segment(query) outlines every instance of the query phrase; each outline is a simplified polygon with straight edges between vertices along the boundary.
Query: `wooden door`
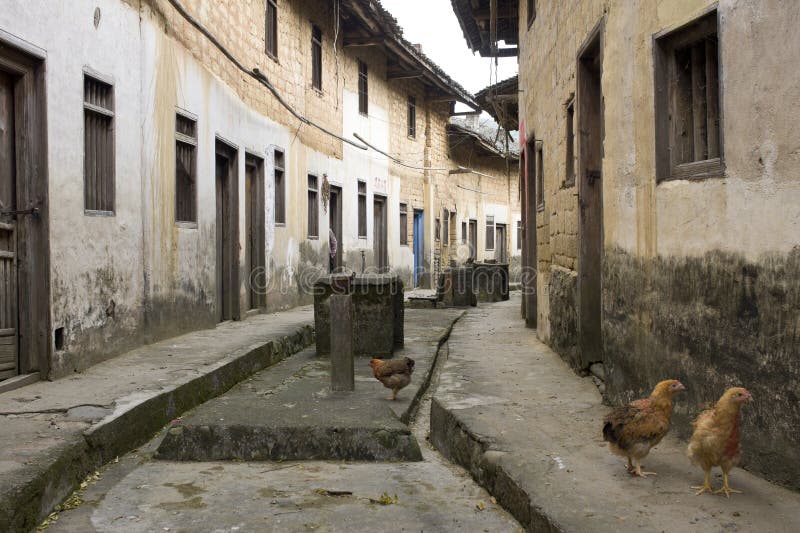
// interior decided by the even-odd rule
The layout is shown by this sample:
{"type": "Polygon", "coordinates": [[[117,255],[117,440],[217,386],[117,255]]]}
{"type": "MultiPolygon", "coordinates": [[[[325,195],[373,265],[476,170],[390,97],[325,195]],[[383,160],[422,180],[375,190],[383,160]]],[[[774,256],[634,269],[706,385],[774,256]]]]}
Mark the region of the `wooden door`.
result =
{"type": "MultiPolygon", "coordinates": [[[[5,215],[0,218],[0,380],[15,376],[19,373],[18,348],[18,314],[17,245],[16,216],[5,215]]],[[[0,70],[0,211],[16,211],[16,164],[14,110],[14,79],[0,70]]]]}
{"type": "Polygon", "coordinates": [[[414,264],[414,287],[419,287],[422,281],[424,272],[424,211],[418,210],[414,210],[413,229],[413,242],[414,264]]]}
{"type": "Polygon", "coordinates": [[[217,315],[218,322],[240,319],[238,271],[239,266],[238,255],[240,249],[238,235],[238,186],[236,177],[237,165],[235,149],[218,140],[216,148],[216,239],[217,315]]]}
{"type": "Polygon", "coordinates": [[[495,259],[500,263],[505,263],[507,260],[506,233],[507,235],[506,224],[496,224],[495,247],[495,259]]]}
{"type": "Polygon", "coordinates": [[[373,222],[373,243],[374,261],[376,269],[380,272],[385,272],[388,268],[387,227],[386,198],[375,195],[374,199],[373,222]]]}
{"type": "Polygon", "coordinates": [[[338,269],[342,267],[343,249],[342,211],[342,191],[340,187],[335,186],[331,186],[330,190],[329,205],[329,227],[332,229],[337,241],[337,252],[333,262],[334,269],[338,269]]]}
{"type": "Polygon", "coordinates": [[[603,228],[602,175],[604,126],[602,88],[602,31],[597,31],[579,55],[577,73],[578,129],[578,174],[577,178],[579,210],[578,307],[578,325],[580,364],[586,369],[591,363],[603,361],[602,334],[601,276],[603,259],[603,228]]]}
{"type": "Polygon", "coordinates": [[[246,214],[246,235],[248,274],[247,280],[248,309],[258,309],[265,306],[265,239],[265,200],[264,177],[264,159],[248,154],[246,160],[245,206],[246,214]]]}
{"type": "Polygon", "coordinates": [[[474,262],[477,258],[477,249],[478,243],[477,220],[469,220],[469,235],[470,257],[474,262]]]}

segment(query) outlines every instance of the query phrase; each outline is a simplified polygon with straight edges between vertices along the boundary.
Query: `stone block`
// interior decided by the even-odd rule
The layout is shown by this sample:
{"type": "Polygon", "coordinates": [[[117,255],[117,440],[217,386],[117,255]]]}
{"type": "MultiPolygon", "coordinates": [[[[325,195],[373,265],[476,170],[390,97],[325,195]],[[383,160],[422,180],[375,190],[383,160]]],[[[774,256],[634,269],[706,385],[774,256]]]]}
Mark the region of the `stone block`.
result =
{"type": "Polygon", "coordinates": [[[503,301],[509,299],[509,265],[506,263],[475,263],[473,275],[471,276],[473,284],[473,289],[477,296],[478,301],[491,302],[503,301]]]}

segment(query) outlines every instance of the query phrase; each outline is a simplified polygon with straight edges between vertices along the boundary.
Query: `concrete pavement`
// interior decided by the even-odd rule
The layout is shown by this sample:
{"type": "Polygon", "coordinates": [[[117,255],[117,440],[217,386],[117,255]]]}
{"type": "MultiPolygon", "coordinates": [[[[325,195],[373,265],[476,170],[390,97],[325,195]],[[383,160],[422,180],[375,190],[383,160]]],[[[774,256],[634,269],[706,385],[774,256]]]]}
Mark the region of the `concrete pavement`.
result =
{"type": "Polygon", "coordinates": [[[179,414],[226,391],[244,378],[299,351],[313,342],[313,313],[310,306],[280,313],[254,316],[245,321],[225,323],[212,330],[199,331],[143,347],[92,367],[82,373],[53,382],[41,382],[0,394],[0,525],[0,531],[28,531],[34,529],[56,504],[72,492],[88,472],[146,442],[167,423],[179,414]]]}
{"type": "MultiPolygon", "coordinates": [[[[745,492],[727,497],[708,495],[696,496],[689,486],[702,484],[703,471],[691,465],[685,454],[686,443],[669,436],[644,460],[648,470],[658,472],[657,476],[645,479],[631,477],[625,470],[624,459],[611,455],[601,437],[601,420],[608,411],[591,379],[578,377],[554,352],[536,338],[534,330],[525,329],[519,315],[519,296],[507,302],[487,304],[469,312],[456,324],[449,340],[449,357],[443,368],[439,386],[433,398],[431,417],[431,441],[444,455],[464,467],[529,531],[568,531],[617,532],[622,530],[707,532],[728,531],[779,532],[800,531],[800,495],[736,468],[731,475],[731,486],[745,492]]],[[[718,469],[713,484],[719,488],[721,481],[718,469]]]]}

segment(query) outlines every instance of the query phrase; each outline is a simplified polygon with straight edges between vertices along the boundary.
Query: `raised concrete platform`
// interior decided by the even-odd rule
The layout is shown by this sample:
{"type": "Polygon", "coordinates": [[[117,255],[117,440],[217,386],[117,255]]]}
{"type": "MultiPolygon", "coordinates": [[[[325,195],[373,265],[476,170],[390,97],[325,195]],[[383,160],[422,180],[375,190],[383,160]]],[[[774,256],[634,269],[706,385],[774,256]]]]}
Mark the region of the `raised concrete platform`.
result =
{"type": "Polygon", "coordinates": [[[365,359],[356,359],[356,390],[352,392],[330,392],[330,361],[326,358],[317,358],[311,349],[245,381],[227,393],[201,406],[175,423],[159,446],[157,458],[168,460],[210,461],[217,460],[343,460],[418,461],[422,459],[419,445],[406,424],[412,416],[429,382],[431,370],[439,349],[461,312],[453,310],[439,311],[409,310],[406,315],[404,348],[395,352],[395,357],[411,357],[416,363],[412,383],[400,392],[397,401],[386,400],[391,392],[375,379],[365,359]]]}
{"type": "Polygon", "coordinates": [[[0,394],[0,525],[0,531],[32,531],[50,511],[76,488],[89,472],[146,442],[159,430],[181,413],[224,392],[244,378],[301,350],[313,342],[312,308],[304,307],[280,313],[254,316],[244,321],[221,324],[215,329],[195,332],[142,347],[92,367],[81,373],[53,382],[40,382],[0,394]]]}
{"type": "MultiPolygon", "coordinates": [[[[800,494],[775,485],[738,468],[731,473],[731,486],[744,492],[727,498],[717,495],[696,496],[689,486],[702,484],[703,473],[685,457],[686,443],[670,435],[643,460],[648,470],[659,475],[645,479],[632,477],[625,471],[624,460],[609,453],[601,434],[602,418],[608,411],[590,378],[580,378],[519,319],[519,294],[507,302],[489,304],[469,312],[455,327],[449,340],[449,357],[444,366],[431,408],[431,441],[447,457],[466,468],[528,531],[590,531],[594,532],[649,531],[705,532],[709,531],[800,532],[800,494]]],[[[711,483],[717,488],[722,484],[718,468],[711,483]]]]}

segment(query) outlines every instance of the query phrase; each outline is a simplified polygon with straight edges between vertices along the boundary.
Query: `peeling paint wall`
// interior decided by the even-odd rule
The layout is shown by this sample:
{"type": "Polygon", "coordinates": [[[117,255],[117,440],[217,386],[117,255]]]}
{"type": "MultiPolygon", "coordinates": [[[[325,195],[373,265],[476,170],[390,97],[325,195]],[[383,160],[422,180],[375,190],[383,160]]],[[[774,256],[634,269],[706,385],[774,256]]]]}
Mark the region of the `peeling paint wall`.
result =
{"type": "MultiPolygon", "coordinates": [[[[525,129],[543,141],[545,168],[545,210],[538,215],[539,335],[577,366],[576,345],[581,318],[575,317],[580,240],[577,188],[566,186],[565,104],[576,91],[576,63],[579,50],[597,24],[603,23],[602,89],[604,118],[602,179],[603,195],[602,341],[609,400],[619,403],[646,394],[657,380],[675,376],[688,386],[687,400],[677,402],[676,427],[681,436],[688,435],[690,420],[706,402],[717,400],[727,386],[742,385],[753,391],[757,402],[743,410],[743,441],[747,467],[797,489],[800,413],[797,409],[800,353],[797,256],[800,245],[800,142],[794,130],[800,116],[800,77],[792,66],[800,53],[800,10],[793,2],[742,0],[665,0],[659,1],[587,0],[573,3],[537,2],[537,17],[530,29],[520,26],[521,112],[525,129]],[[654,37],[694,21],[716,5],[718,10],[724,177],[718,178],[656,182],[654,37]]],[[[521,3],[521,20],[527,20],[521,3]]]]}

